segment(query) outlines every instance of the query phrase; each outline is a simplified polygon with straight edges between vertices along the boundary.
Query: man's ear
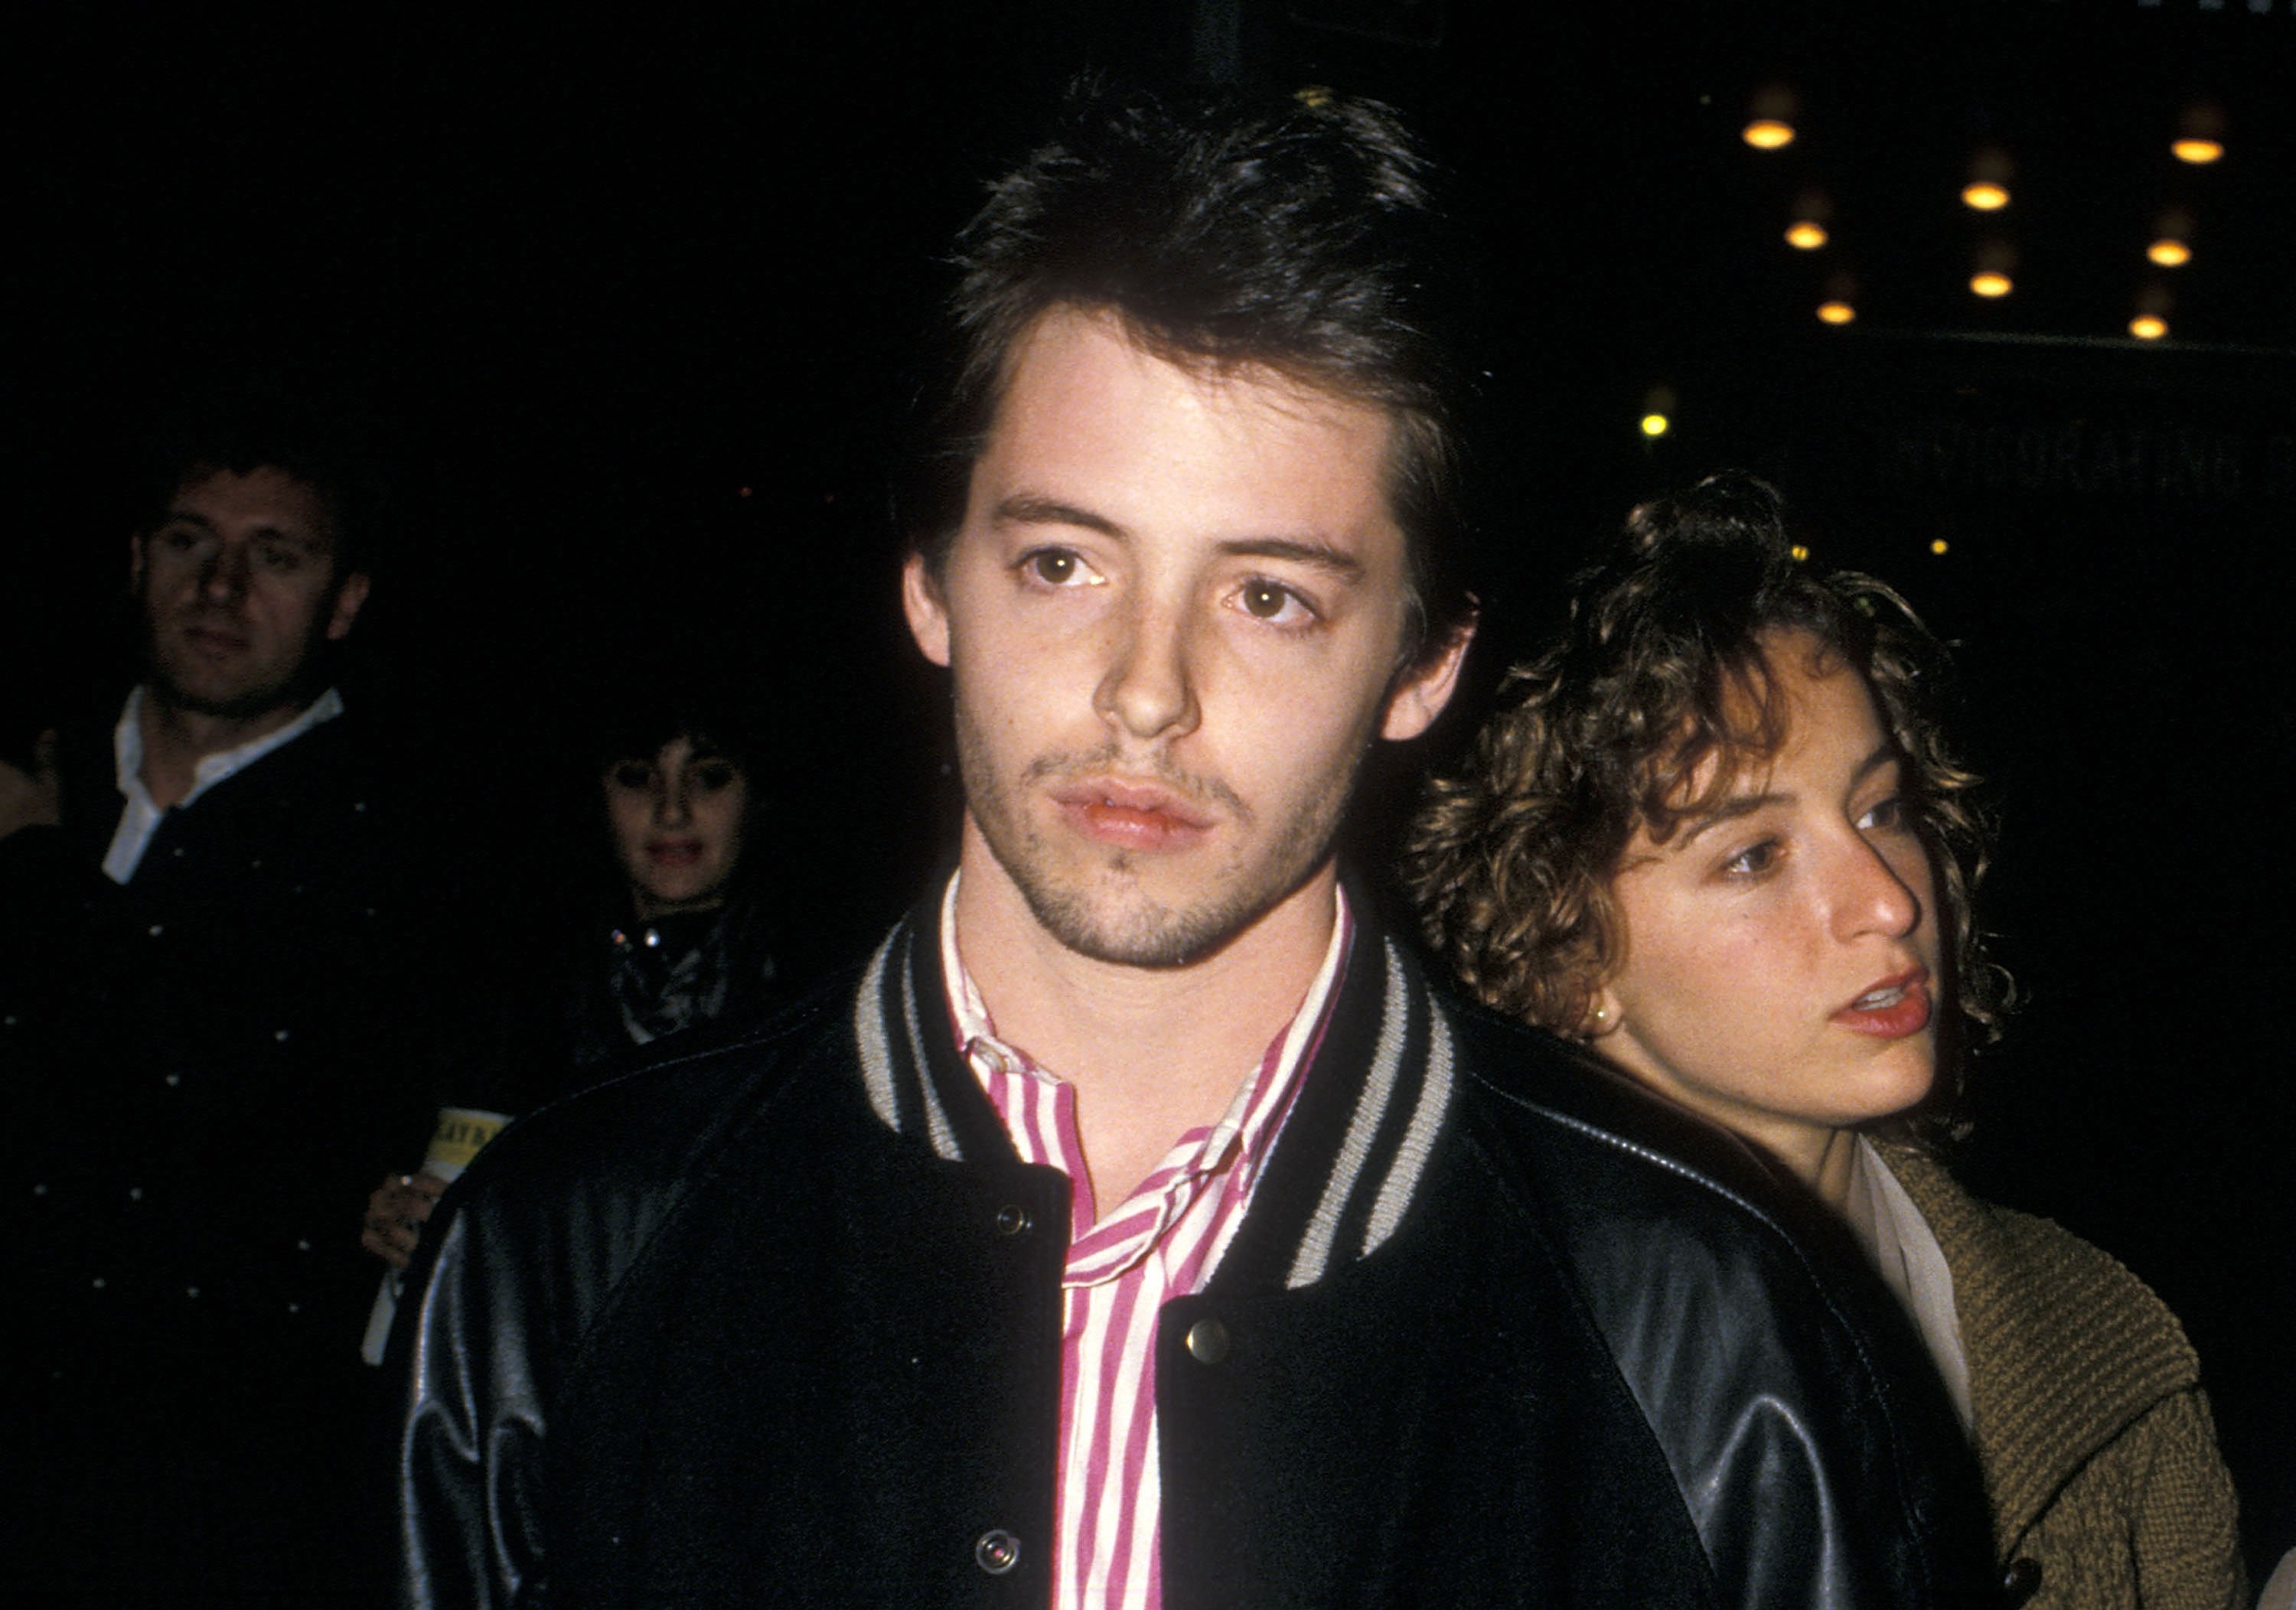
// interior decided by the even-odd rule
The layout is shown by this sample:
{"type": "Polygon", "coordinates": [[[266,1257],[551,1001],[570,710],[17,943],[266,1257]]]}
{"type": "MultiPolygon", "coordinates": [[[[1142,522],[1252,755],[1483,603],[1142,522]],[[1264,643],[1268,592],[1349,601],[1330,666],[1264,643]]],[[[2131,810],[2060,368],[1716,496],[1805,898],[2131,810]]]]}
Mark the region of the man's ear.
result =
{"type": "Polygon", "coordinates": [[[1402,741],[1423,734],[1444,710],[1453,694],[1478,622],[1472,615],[1454,627],[1438,652],[1423,656],[1399,674],[1389,695],[1380,735],[1386,740],[1402,741]]]}
{"type": "Polygon", "coordinates": [[[902,592],[904,611],[914,639],[928,661],[945,667],[950,664],[950,624],[940,586],[922,554],[913,551],[904,565],[902,592]]]}
{"type": "Polygon", "coordinates": [[[140,592],[145,564],[145,533],[140,531],[131,532],[128,541],[130,552],[129,585],[131,596],[140,592]]]}
{"type": "Polygon", "coordinates": [[[371,583],[369,576],[365,571],[353,571],[345,576],[338,590],[336,599],[325,628],[325,637],[330,641],[339,641],[348,635],[369,593],[371,583]]]}

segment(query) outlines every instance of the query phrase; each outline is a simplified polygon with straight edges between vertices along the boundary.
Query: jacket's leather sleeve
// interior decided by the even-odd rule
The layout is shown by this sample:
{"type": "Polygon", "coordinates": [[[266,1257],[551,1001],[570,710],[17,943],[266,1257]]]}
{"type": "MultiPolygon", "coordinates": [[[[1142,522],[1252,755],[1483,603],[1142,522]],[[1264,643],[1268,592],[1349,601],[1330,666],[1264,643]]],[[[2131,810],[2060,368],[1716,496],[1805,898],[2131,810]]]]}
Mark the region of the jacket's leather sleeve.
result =
{"type": "Polygon", "coordinates": [[[707,1106],[676,1077],[676,1059],[668,1059],[518,1123],[496,1140],[439,1204],[409,1284],[423,1280],[422,1257],[433,1258],[414,1324],[393,1339],[410,1383],[409,1411],[400,1446],[403,1594],[414,1610],[498,1610],[542,1603],[548,1561],[544,1540],[546,1414],[603,1304],[665,1219],[676,1212],[719,1134],[696,1110],[707,1106]]]}
{"type": "Polygon", "coordinates": [[[543,1444],[542,1399],[524,1317],[511,1290],[517,1281],[488,1281],[485,1258],[472,1246],[485,1232],[459,1214],[445,1224],[411,1352],[411,1407],[401,1449],[401,1507],[406,1602],[419,1610],[499,1610],[536,1602],[545,1565],[538,1519],[543,1444]]]}
{"type": "Polygon", "coordinates": [[[1570,1110],[1510,1093],[1519,1115],[1540,1118],[1503,1143],[1509,1173],[1539,1199],[1575,1275],[1580,1297],[1663,1451],[1714,1571],[1719,1604],[1750,1609],[1994,1605],[1999,1599],[1987,1514],[1975,1459],[1913,1328],[1832,1214],[1764,1169],[1725,1134],[1600,1078],[1570,1091],[1570,1110]]]}

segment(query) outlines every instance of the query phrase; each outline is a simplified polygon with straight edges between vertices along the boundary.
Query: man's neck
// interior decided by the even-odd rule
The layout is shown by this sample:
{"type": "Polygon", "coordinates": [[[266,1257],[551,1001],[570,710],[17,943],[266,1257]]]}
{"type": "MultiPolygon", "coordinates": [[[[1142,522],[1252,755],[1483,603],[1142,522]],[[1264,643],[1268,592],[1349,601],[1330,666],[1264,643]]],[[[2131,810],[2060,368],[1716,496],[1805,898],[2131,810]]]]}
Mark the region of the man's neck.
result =
{"type": "Polygon", "coordinates": [[[1124,1197],[1184,1132],[1218,1121],[1258,1060],[1296,1013],[1326,955],[1336,915],[1336,870],[1328,862],[1294,892],[1212,954],[1183,966],[1151,968],[1096,960],[1070,950],[1043,928],[985,844],[967,828],[957,903],[958,950],[1002,1037],[1074,1088],[1079,1134],[1097,1198],[1105,1208],[1124,1197]]]}
{"type": "Polygon", "coordinates": [[[142,742],[141,780],[155,805],[164,810],[182,801],[194,788],[198,764],[210,755],[223,753],[266,736],[291,723],[306,706],[293,701],[251,716],[228,716],[185,709],[169,703],[147,682],[143,690],[138,723],[142,742]]]}

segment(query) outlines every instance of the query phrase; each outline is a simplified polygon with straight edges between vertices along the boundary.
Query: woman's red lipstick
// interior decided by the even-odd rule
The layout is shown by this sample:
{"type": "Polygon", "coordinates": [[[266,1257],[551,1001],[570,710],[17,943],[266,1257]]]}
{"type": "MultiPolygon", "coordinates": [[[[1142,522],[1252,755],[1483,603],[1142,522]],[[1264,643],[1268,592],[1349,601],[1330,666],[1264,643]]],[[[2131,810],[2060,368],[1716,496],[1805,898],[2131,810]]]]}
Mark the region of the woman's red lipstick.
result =
{"type": "Polygon", "coordinates": [[[1917,968],[1895,977],[1879,981],[1836,1013],[1832,1020],[1853,1032],[1886,1039],[1898,1039],[1916,1034],[1927,1027],[1932,1016],[1927,969],[1917,968]]]}

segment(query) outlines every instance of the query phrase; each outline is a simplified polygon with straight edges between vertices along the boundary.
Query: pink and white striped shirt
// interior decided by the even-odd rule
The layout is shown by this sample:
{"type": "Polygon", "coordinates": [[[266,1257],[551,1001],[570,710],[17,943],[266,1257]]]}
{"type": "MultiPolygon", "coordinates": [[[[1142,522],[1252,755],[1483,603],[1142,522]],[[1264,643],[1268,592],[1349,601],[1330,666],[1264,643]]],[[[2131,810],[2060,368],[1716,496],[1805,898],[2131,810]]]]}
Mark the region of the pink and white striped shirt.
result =
{"type": "Polygon", "coordinates": [[[1076,1126],[1074,1089],[998,1038],[987,1007],[956,952],[956,880],[952,879],[942,906],[939,942],[957,1042],[1023,1162],[1059,1167],[1072,1181],[1071,1238],[1063,1276],[1063,1328],[1052,1602],[1056,1610],[1154,1610],[1160,1605],[1160,1486],[1153,1360],[1160,1308],[1168,1299],[1201,1291],[1233,1238],[1323,1033],[1352,919],[1340,895],[1329,951],[1295,1015],[1249,1071],[1220,1121],[1184,1133],[1129,1196],[1103,1217],[1097,1214],[1076,1126]]]}

